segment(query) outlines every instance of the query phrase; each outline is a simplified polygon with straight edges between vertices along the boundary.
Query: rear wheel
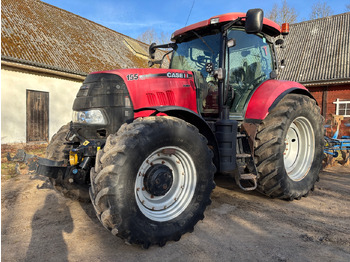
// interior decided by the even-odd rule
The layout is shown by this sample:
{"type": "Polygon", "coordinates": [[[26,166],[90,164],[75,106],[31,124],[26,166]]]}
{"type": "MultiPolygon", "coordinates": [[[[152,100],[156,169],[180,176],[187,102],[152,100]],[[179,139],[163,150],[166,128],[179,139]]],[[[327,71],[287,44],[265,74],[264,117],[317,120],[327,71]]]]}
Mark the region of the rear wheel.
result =
{"type": "Polygon", "coordinates": [[[294,94],[287,94],[276,106],[263,121],[259,127],[256,139],[256,145],[255,154],[257,162],[257,167],[260,177],[258,181],[258,189],[263,193],[271,197],[276,197],[289,200],[298,199],[307,195],[309,191],[313,189],[318,177],[322,164],[324,140],[323,137],[323,119],[320,114],[320,110],[313,99],[306,96],[294,94]]]}
{"type": "Polygon", "coordinates": [[[213,156],[207,145],[206,139],[201,135],[195,127],[179,119],[163,116],[165,117],[149,117],[136,119],[132,124],[124,124],[116,135],[109,136],[103,149],[98,152],[95,168],[91,172],[91,198],[98,216],[104,226],[114,234],[124,239],[130,243],[140,244],[146,248],[153,244],[163,245],[170,240],[179,240],[182,234],[192,231],[195,224],[204,217],[204,209],[211,203],[210,194],[215,185],[213,181],[215,167],[211,160],[213,156]]]}
{"type": "MultiPolygon", "coordinates": [[[[89,202],[90,198],[88,192],[88,186],[81,185],[74,183],[70,183],[68,178],[65,178],[65,174],[59,171],[57,179],[49,178],[51,183],[55,189],[66,197],[74,200],[78,200],[82,202],[89,202]]],[[[69,131],[70,127],[69,123],[60,128],[56,134],[52,138],[46,150],[46,158],[57,161],[67,161],[70,147],[65,144],[67,135],[69,131]]]]}

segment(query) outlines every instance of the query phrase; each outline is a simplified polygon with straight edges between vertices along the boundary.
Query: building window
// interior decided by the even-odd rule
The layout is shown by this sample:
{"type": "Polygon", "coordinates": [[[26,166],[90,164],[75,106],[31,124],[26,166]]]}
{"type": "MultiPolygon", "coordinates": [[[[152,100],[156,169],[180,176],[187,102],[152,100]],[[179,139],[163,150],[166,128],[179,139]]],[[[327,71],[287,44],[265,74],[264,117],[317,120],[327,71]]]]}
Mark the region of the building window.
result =
{"type": "Polygon", "coordinates": [[[336,115],[340,115],[346,117],[350,117],[350,101],[348,100],[344,100],[342,101],[338,99],[336,100],[337,101],[332,103],[336,104],[336,115]]]}

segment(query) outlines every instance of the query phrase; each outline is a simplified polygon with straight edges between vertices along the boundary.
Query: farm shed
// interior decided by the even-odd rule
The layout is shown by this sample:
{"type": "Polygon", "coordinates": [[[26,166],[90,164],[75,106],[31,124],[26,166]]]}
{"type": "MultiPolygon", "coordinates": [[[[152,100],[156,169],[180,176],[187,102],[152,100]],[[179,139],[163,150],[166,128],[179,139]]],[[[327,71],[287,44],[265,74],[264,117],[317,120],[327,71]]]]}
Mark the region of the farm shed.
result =
{"type": "Polygon", "coordinates": [[[1,35],[1,143],[47,142],[60,127],[71,120],[71,109],[75,96],[85,77],[89,72],[122,68],[130,68],[147,67],[148,55],[148,45],[79,16],[56,7],[37,0],[23,0],[19,1],[3,0],[1,4],[1,18],[2,22],[1,35]]]}
{"type": "MultiPolygon", "coordinates": [[[[279,78],[296,81],[301,83],[309,89],[317,101],[327,124],[331,123],[332,119],[332,115],[340,115],[344,117],[340,130],[340,135],[350,135],[350,128],[344,125],[350,122],[350,23],[350,12],[341,14],[313,20],[303,22],[290,25],[290,33],[285,39],[286,48],[284,53],[278,52],[286,59],[286,64],[285,68],[281,70],[279,78]]],[[[335,131],[335,127],[333,124],[333,130],[326,128],[329,135],[335,131]]]]}

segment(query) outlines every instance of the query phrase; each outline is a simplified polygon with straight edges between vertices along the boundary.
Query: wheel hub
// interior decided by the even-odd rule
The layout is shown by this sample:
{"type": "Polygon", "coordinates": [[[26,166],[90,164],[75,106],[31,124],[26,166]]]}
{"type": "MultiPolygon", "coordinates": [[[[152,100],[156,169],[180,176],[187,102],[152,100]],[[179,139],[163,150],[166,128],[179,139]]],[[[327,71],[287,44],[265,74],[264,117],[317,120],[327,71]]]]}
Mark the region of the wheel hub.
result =
{"type": "Polygon", "coordinates": [[[297,117],[291,124],[287,132],[285,140],[284,161],[284,165],[287,173],[290,179],[294,181],[300,181],[306,176],[310,169],[313,162],[314,155],[315,141],[313,128],[310,122],[307,118],[303,117],[297,117]]]}
{"type": "Polygon", "coordinates": [[[173,176],[172,171],[168,166],[160,164],[156,164],[149,168],[146,173],[144,179],[144,184],[146,191],[150,194],[154,196],[162,196],[166,194],[170,189],[173,183],[173,176]]]}
{"type": "Polygon", "coordinates": [[[168,146],[157,149],[148,156],[146,158],[141,165],[136,176],[135,187],[135,195],[137,204],[140,210],[146,217],[158,222],[168,221],[178,216],[187,208],[191,201],[195,191],[197,178],[195,166],[191,156],[181,148],[173,146],[168,146]]]}

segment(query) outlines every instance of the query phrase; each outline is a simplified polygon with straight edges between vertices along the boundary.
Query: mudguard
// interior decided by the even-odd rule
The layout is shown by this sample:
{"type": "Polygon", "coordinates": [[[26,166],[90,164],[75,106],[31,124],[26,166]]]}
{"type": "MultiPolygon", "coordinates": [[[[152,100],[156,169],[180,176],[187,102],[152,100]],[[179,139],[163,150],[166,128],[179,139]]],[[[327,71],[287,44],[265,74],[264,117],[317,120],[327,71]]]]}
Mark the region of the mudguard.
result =
{"type": "Polygon", "coordinates": [[[174,106],[158,106],[154,107],[147,107],[135,109],[135,116],[142,117],[152,115],[166,115],[179,118],[197,127],[199,131],[208,141],[208,145],[214,153],[213,161],[218,171],[220,170],[220,163],[218,143],[214,133],[208,124],[200,115],[193,111],[184,107],[174,106]]]}
{"type": "Polygon", "coordinates": [[[291,81],[277,80],[268,80],[259,86],[252,96],[248,104],[247,109],[245,115],[245,122],[253,122],[257,123],[261,122],[278,103],[284,96],[290,93],[297,93],[301,94],[306,95],[313,98],[309,91],[304,86],[299,83],[291,81]]]}

